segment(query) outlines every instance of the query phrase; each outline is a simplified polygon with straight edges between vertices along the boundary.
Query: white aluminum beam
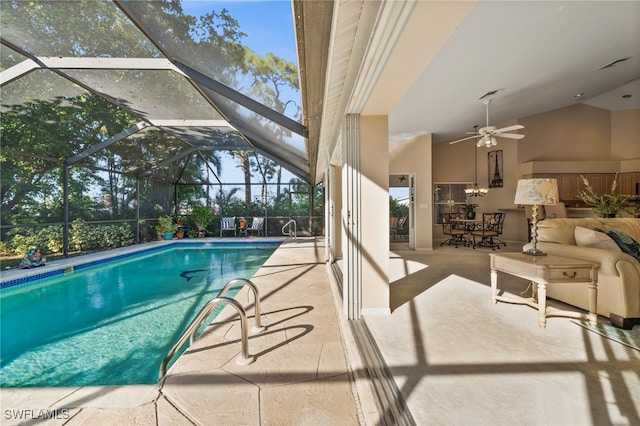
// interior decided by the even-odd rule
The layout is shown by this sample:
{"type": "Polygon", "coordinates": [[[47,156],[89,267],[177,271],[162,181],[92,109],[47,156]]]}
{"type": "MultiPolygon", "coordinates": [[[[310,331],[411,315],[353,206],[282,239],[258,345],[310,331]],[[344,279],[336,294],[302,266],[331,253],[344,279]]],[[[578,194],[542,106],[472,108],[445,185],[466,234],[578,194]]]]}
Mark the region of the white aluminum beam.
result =
{"type": "Polygon", "coordinates": [[[237,130],[229,123],[225,120],[200,120],[178,119],[150,119],[148,120],[153,126],[160,127],[212,127],[225,128],[233,130],[237,130]]]}
{"type": "Polygon", "coordinates": [[[41,66],[36,62],[30,59],[27,59],[1,72],[0,73],[0,86],[3,86],[8,83],[32,71],[32,70],[41,68],[41,66]]]}

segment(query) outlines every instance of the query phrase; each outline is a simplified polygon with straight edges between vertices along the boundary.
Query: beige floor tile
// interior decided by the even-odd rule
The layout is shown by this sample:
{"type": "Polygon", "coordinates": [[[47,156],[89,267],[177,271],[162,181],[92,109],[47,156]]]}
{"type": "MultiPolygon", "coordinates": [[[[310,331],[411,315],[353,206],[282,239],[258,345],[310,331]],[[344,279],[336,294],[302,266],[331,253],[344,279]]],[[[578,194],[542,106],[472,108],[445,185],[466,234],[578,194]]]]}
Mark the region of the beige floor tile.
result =
{"type": "Polygon", "coordinates": [[[352,392],[352,386],[346,374],[321,380],[299,383],[283,387],[277,387],[265,389],[260,393],[263,407],[262,421],[263,425],[346,425],[359,425],[357,414],[352,408],[355,404],[352,392]]]}
{"type": "Polygon", "coordinates": [[[168,376],[161,393],[174,405],[189,418],[202,425],[255,425],[259,424],[260,411],[258,387],[241,378],[230,375],[221,370],[217,370],[212,372],[174,375],[168,376]]]}

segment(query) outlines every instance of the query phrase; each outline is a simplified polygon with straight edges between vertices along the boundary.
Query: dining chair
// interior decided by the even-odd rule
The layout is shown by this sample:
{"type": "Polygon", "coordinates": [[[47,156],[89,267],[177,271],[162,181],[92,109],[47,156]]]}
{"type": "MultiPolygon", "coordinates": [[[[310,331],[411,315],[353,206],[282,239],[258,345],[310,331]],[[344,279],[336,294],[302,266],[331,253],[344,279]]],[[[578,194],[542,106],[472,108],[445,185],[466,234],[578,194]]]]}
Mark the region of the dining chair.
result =
{"type": "Polygon", "coordinates": [[[235,217],[221,217],[220,237],[224,236],[223,235],[223,231],[232,231],[235,237],[236,235],[237,237],[237,229],[235,221],[235,217]]]}
{"type": "Polygon", "coordinates": [[[503,212],[494,212],[492,213],[483,213],[481,226],[471,232],[471,235],[473,239],[473,248],[480,247],[489,247],[493,250],[500,247],[500,243],[506,245],[506,243],[500,241],[498,237],[502,232],[502,227],[504,223],[505,213],[503,212]],[[476,238],[480,238],[479,243],[476,238]]]}
{"type": "Polygon", "coordinates": [[[441,247],[445,244],[454,245],[456,249],[460,245],[468,246],[469,242],[464,236],[467,232],[464,222],[456,222],[456,220],[461,220],[465,219],[465,214],[461,213],[443,213],[442,218],[443,231],[444,235],[451,237],[440,244],[441,247]]]}

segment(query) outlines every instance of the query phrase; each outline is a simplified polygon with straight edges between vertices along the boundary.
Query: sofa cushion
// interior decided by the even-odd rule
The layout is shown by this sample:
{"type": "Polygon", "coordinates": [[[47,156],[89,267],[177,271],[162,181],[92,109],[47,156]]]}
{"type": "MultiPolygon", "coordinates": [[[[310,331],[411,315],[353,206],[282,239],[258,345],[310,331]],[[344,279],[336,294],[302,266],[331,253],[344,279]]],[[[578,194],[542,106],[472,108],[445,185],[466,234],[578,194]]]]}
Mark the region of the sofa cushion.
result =
{"type": "Polygon", "coordinates": [[[640,219],[636,218],[602,218],[601,221],[601,225],[597,226],[603,228],[607,231],[613,230],[622,232],[629,236],[635,240],[640,242],[640,219]]]}
{"type": "Polygon", "coordinates": [[[589,247],[620,251],[622,250],[613,239],[608,235],[606,233],[579,226],[576,226],[574,230],[574,234],[576,245],[584,247],[589,247]]]}
{"type": "Polygon", "coordinates": [[[573,234],[576,226],[592,229],[599,228],[606,230],[604,231],[614,230],[623,232],[637,241],[640,241],[640,219],[634,218],[613,218],[609,219],[601,218],[558,218],[541,220],[538,224],[538,242],[551,242],[561,244],[577,245],[573,234]]]}
{"type": "Polygon", "coordinates": [[[558,218],[554,219],[547,219],[543,220],[538,223],[538,242],[552,242],[562,244],[576,245],[574,234],[574,230],[575,226],[581,226],[585,228],[593,229],[597,227],[603,227],[600,222],[591,218],[570,218],[558,218]]]}
{"type": "Polygon", "coordinates": [[[620,248],[624,252],[632,256],[640,262],[640,244],[628,235],[619,231],[611,230],[606,233],[620,248]]]}

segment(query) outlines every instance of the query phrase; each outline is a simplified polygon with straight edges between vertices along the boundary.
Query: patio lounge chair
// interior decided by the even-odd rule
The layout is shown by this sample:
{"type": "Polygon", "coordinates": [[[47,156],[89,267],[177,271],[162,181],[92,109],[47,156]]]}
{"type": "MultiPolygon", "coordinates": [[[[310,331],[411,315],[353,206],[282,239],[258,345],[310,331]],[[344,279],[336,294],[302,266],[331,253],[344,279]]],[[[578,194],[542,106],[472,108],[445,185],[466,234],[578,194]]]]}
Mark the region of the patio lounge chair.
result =
{"type": "Polygon", "coordinates": [[[256,232],[257,236],[264,236],[264,224],[265,218],[263,217],[253,217],[253,220],[251,226],[247,227],[246,231],[248,235],[250,232],[256,232]]]}
{"type": "Polygon", "coordinates": [[[395,217],[391,217],[390,224],[390,238],[391,240],[395,240],[397,238],[398,234],[398,230],[403,228],[406,221],[407,221],[407,217],[401,217],[397,218],[395,217]]]}
{"type": "Polygon", "coordinates": [[[235,217],[221,217],[220,237],[224,236],[223,235],[223,231],[233,231],[234,236],[237,236],[237,228],[235,220],[235,217]]]}

